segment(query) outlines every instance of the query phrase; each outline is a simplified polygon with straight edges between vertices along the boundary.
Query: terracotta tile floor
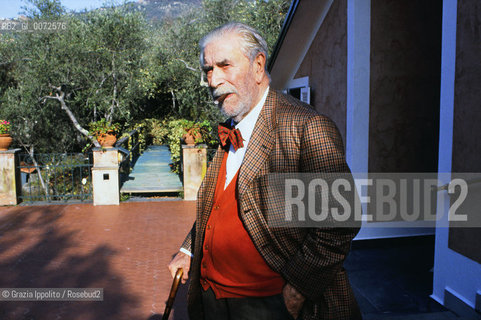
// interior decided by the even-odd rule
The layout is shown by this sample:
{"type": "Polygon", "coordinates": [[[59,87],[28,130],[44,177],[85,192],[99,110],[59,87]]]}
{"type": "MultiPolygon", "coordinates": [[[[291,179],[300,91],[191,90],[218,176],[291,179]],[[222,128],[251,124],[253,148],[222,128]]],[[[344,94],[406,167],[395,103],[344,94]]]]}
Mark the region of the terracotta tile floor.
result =
{"type": "MultiPolygon", "coordinates": [[[[195,202],[181,201],[161,201],[157,202],[137,202],[123,203],[118,206],[94,206],[85,204],[15,207],[0,207],[0,288],[104,288],[104,302],[75,301],[63,302],[0,302],[0,320],[32,319],[80,319],[84,320],[95,319],[161,319],[171,284],[171,276],[166,266],[178,249],[184,237],[191,228],[195,215],[195,202]]],[[[181,286],[170,319],[186,319],[186,286],[181,286]]]]}

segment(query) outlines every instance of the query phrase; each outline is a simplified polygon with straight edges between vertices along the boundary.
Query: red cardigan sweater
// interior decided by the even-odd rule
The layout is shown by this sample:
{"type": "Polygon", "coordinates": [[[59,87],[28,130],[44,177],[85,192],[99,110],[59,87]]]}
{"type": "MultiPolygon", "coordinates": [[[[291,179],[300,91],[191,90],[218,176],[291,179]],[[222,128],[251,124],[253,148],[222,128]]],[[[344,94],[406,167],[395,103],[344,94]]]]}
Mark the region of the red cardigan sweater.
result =
{"type": "Polygon", "coordinates": [[[239,216],[236,187],[239,170],[224,191],[226,172],[226,161],[228,153],[226,153],[218,176],[213,207],[206,228],[203,247],[203,258],[201,264],[201,284],[204,290],[211,287],[217,298],[233,298],[269,296],[281,293],[285,280],[270,268],[255,247],[239,216]]]}

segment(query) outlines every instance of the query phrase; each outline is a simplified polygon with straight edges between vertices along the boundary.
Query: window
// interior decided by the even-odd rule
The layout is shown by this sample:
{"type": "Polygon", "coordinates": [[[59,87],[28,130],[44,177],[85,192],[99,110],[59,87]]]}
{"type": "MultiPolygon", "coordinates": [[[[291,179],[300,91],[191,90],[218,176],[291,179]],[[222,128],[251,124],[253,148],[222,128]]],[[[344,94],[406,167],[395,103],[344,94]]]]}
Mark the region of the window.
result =
{"type": "Polygon", "coordinates": [[[288,84],[286,90],[285,88],[284,92],[308,104],[310,104],[310,96],[309,77],[307,76],[305,77],[299,78],[291,80],[288,84]]]}

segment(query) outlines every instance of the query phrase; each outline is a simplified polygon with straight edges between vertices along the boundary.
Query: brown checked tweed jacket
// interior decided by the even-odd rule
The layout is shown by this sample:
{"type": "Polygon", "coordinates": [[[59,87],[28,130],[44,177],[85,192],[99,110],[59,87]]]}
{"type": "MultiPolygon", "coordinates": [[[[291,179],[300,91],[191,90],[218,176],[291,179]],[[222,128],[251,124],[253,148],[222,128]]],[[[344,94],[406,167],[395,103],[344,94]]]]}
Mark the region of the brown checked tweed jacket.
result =
{"type": "MultiPolygon", "coordinates": [[[[301,319],[361,319],[360,313],[345,271],[342,266],[349,251],[352,238],[357,234],[359,228],[271,228],[268,223],[265,211],[267,201],[261,181],[269,173],[321,172],[350,172],[345,160],[342,140],[336,127],[332,121],[296,99],[271,90],[257,121],[239,173],[237,189],[239,205],[239,213],[246,229],[256,247],[269,266],[306,297],[301,314],[301,319]]],[[[182,246],[193,253],[190,272],[190,284],[188,300],[189,315],[192,320],[204,319],[200,291],[200,265],[202,258],[202,248],[205,229],[211,210],[218,173],[225,151],[219,148],[208,170],[198,193],[196,222],[182,246]]],[[[285,212],[279,212],[280,217],[285,212]]]]}

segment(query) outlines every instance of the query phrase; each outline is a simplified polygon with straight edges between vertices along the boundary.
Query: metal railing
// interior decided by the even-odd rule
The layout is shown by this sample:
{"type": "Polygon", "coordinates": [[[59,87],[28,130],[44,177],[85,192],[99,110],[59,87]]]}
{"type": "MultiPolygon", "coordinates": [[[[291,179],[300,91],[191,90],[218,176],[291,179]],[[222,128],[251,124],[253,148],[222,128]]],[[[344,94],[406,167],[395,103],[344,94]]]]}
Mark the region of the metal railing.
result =
{"type": "Polygon", "coordinates": [[[127,136],[125,136],[117,141],[115,145],[118,149],[121,154],[122,154],[122,158],[119,164],[120,175],[121,179],[121,183],[125,182],[133,167],[140,156],[143,150],[141,150],[140,135],[142,128],[130,131],[127,136]]]}
{"type": "Polygon", "coordinates": [[[217,151],[217,148],[208,148],[207,151],[207,163],[210,164],[214,157],[217,151]]]}
{"type": "Polygon", "coordinates": [[[61,154],[34,154],[33,157],[29,154],[18,154],[18,167],[21,177],[21,190],[19,198],[24,202],[65,202],[71,200],[88,201],[92,199],[92,179],[91,175],[92,159],[92,154],[72,153],[63,153],[61,154]]]}

